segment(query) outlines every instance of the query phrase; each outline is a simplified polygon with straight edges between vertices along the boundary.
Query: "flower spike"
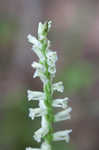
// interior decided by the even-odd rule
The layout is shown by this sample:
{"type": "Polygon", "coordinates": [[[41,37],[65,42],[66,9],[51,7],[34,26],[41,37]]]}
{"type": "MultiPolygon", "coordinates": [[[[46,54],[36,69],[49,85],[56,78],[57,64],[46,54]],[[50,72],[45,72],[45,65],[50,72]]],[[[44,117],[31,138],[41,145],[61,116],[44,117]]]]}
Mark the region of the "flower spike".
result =
{"type": "Polygon", "coordinates": [[[38,38],[35,37],[30,34],[27,37],[28,41],[32,44],[32,48],[33,52],[37,55],[38,59],[38,63],[34,61],[31,65],[35,70],[33,77],[34,78],[39,77],[43,85],[43,91],[37,91],[27,90],[27,95],[28,101],[34,100],[32,101],[38,101],[38,108],[29,108],[29,116],[33,121],[35,117],[41,117],[41,128],[34,132],[33,138],[38,142],[42,142],[40,148],[35,148],[27,147],[26,150],[52,150],[52,141],[60,141],[64,140],[68,143],[70,139],[70,135],[69,135],[72,131],[71,129],[69,130],[60,131],[53,133],[53,129],[52,124],[55,122],[57,122],[69,119],[71,118],[70,112],[71,114],[72,108],[70,107],[68,107],[68,102],[69,98],[66,97],[62,99],[63,98],[58,98],[53,100],[53,95],[54,91],[61,92],[61,94],[64,90],[64,87],[62,82],[60,81],[56,83],[53,83],[53,80],[55,76],[56,72],[56,61],[58,60],[57,53],[54,51],[50,50],[50,46],[51,46],[50,42],[47,38],[48,32],[49,32],[51,27],[52,21],[47,21],[49,22],[45,22],[44,24],[40,22],[38,26],[38,38]],[[58,112],[54,115],[53,111],[53,107],[55,108],[59,108],[63,109],[62,111],[58,112]]]}

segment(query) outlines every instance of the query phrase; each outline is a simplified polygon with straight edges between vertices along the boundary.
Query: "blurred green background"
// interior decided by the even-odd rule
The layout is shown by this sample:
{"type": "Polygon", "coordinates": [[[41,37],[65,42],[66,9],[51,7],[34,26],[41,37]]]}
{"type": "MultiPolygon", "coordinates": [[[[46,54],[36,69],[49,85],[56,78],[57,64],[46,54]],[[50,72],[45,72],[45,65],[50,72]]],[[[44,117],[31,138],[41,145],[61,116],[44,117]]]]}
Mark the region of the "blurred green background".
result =
{"type": "Polygon", "coordinates": [[[39,147],[38,143],[35,142],[32,137],[35,130],[37,130],[40,126],[40,119],[35,119],[33,122],[28,116],[28,107],[36,107],[37,104],[32,102],[30,104],[27,100],[26,93],[27,89],[38,90],[42,90],[42,85],[39,79],[33,79],[32,76],[34,71],[30,65],[32,61],[37,59],[31,50],[31,45],[27,41],[27,36],[29,33],[33,34],[37,36],[37,28],[38,22],[48,20],[52,20],[53,22],[51,31],[49,34],[49,38],[52,42],[52,49],[57,51],[59,59],[57,63],[57,72],[55,80],[56,81],[60,80],[64,82],[65,90],[64,94],[55,94],[56,97],[68,96],[70,99],[69,105],[73,107],[72,115],[72,119],[54,125],[54,129],[57,130],[69,128],[73,129],[69,145],[64,142],[53,143],[53,150],[99,150],[99,80],[99,1],[97,0],[37,0],[0,0],[1,3],[0,8],[0,150],[24,150],[26,146],[39,147]]]}

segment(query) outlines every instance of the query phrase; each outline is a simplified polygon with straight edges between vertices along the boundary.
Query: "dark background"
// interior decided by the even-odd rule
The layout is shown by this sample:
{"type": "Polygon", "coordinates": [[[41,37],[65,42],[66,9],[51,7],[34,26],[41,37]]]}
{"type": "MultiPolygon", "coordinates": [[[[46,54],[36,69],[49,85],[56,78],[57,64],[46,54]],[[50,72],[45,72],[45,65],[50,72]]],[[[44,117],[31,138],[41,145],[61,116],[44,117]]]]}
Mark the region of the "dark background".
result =
{"type": "Polygon", "coordinates": [[[31,106],[35,107],[36,104],[27,102],[26,93],[27,89],[37,90],[41,90],[42,85],[39,79],[33,79],[32,76],[34,71],[30,65],[32,61],[36,59],[34,55],[31,50],[31,45],[27,41],[27,35],[30,33],[37,36],[37,28],[38,22],[48,20],[52,20],[53,22],[51,31],[49,34],[49,38],[52,42],[52,47],[57,53],[59,59],[57,63],[57,72],[55,80],[57,81],[60,80],[64,82],[65,90],[64,94],[60,95],[56,93],[56,96],[68,96],[70,99],[70,105],[73,109],[72,114],[72,119],[54,125],[55,130],[71,128],[73,129],[69,145],[64,142],[53,143],[53,150],[67,150],[99,150],[99,1],[97,0],[0,0],[0,150],[24,150],[28,146],[38,147],[39,146],[32,138],[33,134],[36,129],[40,127],[40,118],[32,121],[28,117],[28,108],[31,106]]]}

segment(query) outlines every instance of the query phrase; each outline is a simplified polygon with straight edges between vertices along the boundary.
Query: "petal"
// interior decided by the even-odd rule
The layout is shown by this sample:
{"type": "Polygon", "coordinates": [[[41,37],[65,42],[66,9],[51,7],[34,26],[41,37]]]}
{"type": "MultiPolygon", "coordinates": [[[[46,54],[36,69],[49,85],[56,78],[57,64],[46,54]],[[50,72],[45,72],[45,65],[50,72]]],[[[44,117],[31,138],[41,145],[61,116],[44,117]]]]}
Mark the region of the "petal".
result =
{"type": "Polygon", "coordinates": [[[41,115],[41,109],[39,108],[34,108],[36,109],[29,108],[29,116],[33,121],[35,117],[40,117],[41,115]]]}
{"type": "Polygon", "coordinates": [[[35,91],[27,90],[27,93],[28,101],[33,100],[44,100],[45,98],[45,94],[43,92],[35,91]]]}
{"type": "Polygon", "coordinates": [[[40,70],[43,72],[45,72],[46,68],[45,70],[45,66],[39,63],[34,61],[31,65],[33,68],[40,70]]]}
{"type": "Polygon", "coordinates": [[[56,72],[56,66],[50,66],[49,65],[48,70],[51,74],[55,74],[56,72]]]}
{"type": "Polygon", "coordinates": [[[39,105],[40,109],[45,110],[47,109],[45,104],[44,100],[40,100],[42,101],[39,101],[39,105]]]}
{"type": "Polygon", "coordinates": [[[30,34],[27,36],[29,42],[36,46],[40,48],[42,47],[41,43],[33,36],[30,34]]]}
{"type": "Polygon", "coordinates": [[[69,135],[72,131],[72,129],[69,130],[59,131],[53,134],[53,140],[56,141],[63,141],[64,140],[68,143],[70,139],[70,136],[69,135]]]}
{"type": "Polygon", "coordinates": [[[57,62],[58,56],[57,58],[57,53],[50,50],[49,50],[46,55],[47,57],[47,62],[49,66],[51,66],[55,65],[56,60],[57,62]]]}
{"type": "Polygon", "coordinates": [[[64,90],[63,82],[59,81],[61,82],[54,83],[53,85],[53,89],[55,92],[55,90],[62,93],[64,90]]]}
{"type": "Polygon", "coordinates": [[[33,36],[30,34],[27,36],[28,41],[33,44],[36,43],[37,43],[37,39],[33,36]]]}
{"type": "Polygon", "coordinates": [[[41,142],[41,138],[45,136],[48,132],[48,129],[42,128],[39,129],[35,132],[33,138],[34,136],[34,138],[37,142],[41,142]]]}
{"type": "Polygon", "coordinates": [[[51,44],[50,40],[48,40],[47,43],[47,50],[50,48],[51,44]]]}
{"type": "Polygon", "coordinates": [[[38,47],[34,45],[33,45],[32,49],[35,54],[37,55],[41,62],[43,62],[45,59],[44,55],[42,53],[41,49],[38,47]]]}
{"type": "Polygon", "coordinates": [[[53,107],[60,107],[64,109],[67,108],[68,104],[67,106],[69,98],[67,97],[66,97],[62,99],[55,99],[52,104],[53,107]]]}
{"type": "Polygon", "coordinates": [[[41,81],[45,84],[49,81],[48,80],[46,76],[45,76],[43,72],[37,69],[34,73],[33,78],[39,77],[41,81]]]}
{"type": "Polygon", "coordinates": [[[59,112],[55,115],[55,122],[66,120],[71,118],[70,111],[71,113],[72,109],[71,107],[67,108],[66,110],[59,112]]]}
{"type": "Polygon", "coordinates": [[[46,133],[48,131],[48,127],[49,125],[47,120],[46,119],[45,115],[43,115],[41,121],[41,125],[44,130],[45,128],[46,133]]]}
{"type": "Polygon", "coordinates": [[[48,21],[48,31],[51,29],[52,21],[48,21]]]}
{"type": "Polygon", "coordinates": [[[38,28],[38,35],[42,35],[42,33],[44,29],[44,27],[42,23],[40,22],[39,21],[38,28]]]}
{"type": "Polygon", "coordinates": [[[38,26],[38,36],[40,40],[42,40],[46,38],[45,33],[46,35],[47,31],[48,33],[51,27],[51,23],[53,22],[49,21],[47,22],[46,22],[43,24],[40,22],[38,26]]]}

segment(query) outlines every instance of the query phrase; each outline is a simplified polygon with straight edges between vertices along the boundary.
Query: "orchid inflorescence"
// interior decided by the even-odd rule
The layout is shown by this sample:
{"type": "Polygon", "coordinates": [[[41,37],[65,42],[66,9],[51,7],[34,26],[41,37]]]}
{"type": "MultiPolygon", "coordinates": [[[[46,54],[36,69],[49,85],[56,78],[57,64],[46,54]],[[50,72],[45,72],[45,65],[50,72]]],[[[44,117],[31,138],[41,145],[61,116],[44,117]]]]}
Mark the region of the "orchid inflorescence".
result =
{"type": "Polygon", "coordinates": [[[72,129],[68,129],[60,131],[58,131],[54,133],[53,130],[52,124],[55,122],[57,122],[69,119],[71,118],[70,111],[71,113],[72,109],[71,107],[68,107],[68,101],[69,99],[67,97],[63,98],[53,99],[53,95],[54,91],[57,91],[62,93],[64,91],[64,87],[62,82],[53,83],[53,79],[55,76],[56,70],[56,66],[55,64],[58,58],[56,52],[50,50],[50,42],[47,38],[48,33],[51,27],[51,21],[48,21],[43,24],[40,22],[38,26],[38,39],[37,39],[33,36],[29,34],[27,37],[29,42],[33,45],[32,48],[33,52],[38,56],[39,60],[39,62],[36,62],[34,61],[31,66],[36,70],[33,76],[34,78],[39,77],[43,83],[43,92],[39,91],[35,91],[27,90],[27,93],[28,101],[34,100],[32,101],[38,101],[39,107],[37,108],[29,108],[29,116],[32,120],[36,117],[41,117],[41,128],[36,131],[35,132],[33,137],[37,142],[41,142],[41,140],[43,141],[40,148],[33,148],[29,147],[25,149],[27,150],[52,150],[52,141],[60,141],[65,140],[66,142],[70,142],[69,141],[70,136],[69,135],[72,131],[72,129]],[[61,108],[63,109],[62,111],[57,113],[54,115],[53,111],[53,107],[57,108],[61,108]]]}

